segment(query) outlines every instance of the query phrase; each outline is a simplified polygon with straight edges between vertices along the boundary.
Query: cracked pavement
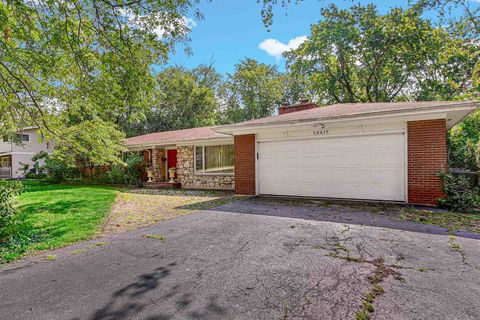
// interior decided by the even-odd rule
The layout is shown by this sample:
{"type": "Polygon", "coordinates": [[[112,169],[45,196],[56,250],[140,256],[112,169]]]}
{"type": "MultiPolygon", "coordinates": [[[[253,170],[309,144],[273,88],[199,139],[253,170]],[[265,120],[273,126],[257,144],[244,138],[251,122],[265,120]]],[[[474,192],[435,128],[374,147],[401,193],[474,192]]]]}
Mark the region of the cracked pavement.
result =
{"type": "Polygon", "coordinates": [[[0,319],[158,319],[355,319],[355,314],[362,306],[362,294],[371,290],[376,268],[370,261],[381,259],[389,271],[379,283],[385,292],[375,298],[370,319],[478,319],[480,314],[480,236],[464,232],[452,238],[445,229],[400,220],[394,214],[373,212],[361,207],[325,207],[297,202],[293,205],[264,199],[248,199],[163,222],[153,226],[77,244],[47,253],[56,256],[55,261],[47,261],[46,254],[28,258],[5,267],[0,273],[0,319]],[[146,234],[165,236],[164,240],[145,237],[146,234]]]}

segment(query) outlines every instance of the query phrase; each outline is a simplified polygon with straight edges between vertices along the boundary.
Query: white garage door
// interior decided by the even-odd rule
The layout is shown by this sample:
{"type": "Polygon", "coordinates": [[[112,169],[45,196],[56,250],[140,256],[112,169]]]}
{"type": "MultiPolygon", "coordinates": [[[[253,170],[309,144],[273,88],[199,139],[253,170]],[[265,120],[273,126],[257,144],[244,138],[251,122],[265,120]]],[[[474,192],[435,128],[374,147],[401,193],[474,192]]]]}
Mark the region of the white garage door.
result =
{"type": "Polygon", "coordinates": [[[283,195],[341,198],[405,201],[405,178],[404,135],[401,133],[376,135],[322,138],[316,139],[267,142],[259,142],[258,146],[259,158],[258,162],[259,176],[259,193],[267,195],[283,195]]]}

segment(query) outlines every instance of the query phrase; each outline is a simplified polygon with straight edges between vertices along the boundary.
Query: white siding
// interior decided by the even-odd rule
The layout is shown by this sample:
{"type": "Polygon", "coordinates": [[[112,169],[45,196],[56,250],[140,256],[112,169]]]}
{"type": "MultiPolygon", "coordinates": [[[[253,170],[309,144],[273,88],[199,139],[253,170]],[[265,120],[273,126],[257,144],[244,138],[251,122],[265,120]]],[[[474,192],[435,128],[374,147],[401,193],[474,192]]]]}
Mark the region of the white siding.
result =
{"type": "Polygon", "coordinates": [[[3,137],[0,137],[0,153],[6,153],[12,156],[12,178],[24,178],[24,174],[22,170],[22,163],[26,163],[32,165],[33,163],[31,160],[33,156],[39,152],[44,151],[51,153],[53,150],[53,145],[45,142],[37,132],[37,129],[29,129],[21,132],[21,134],[29,134],[29,141],[24,142],[19,145],[13,143],[7,142],[3,142],[3,137]]]}

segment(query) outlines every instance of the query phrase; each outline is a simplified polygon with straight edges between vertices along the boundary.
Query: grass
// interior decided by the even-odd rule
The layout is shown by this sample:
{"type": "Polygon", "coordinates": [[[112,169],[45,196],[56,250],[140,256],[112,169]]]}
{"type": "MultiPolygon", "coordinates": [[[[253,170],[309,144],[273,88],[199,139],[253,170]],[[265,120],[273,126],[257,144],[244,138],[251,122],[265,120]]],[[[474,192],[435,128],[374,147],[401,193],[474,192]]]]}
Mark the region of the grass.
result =
{"type": "Polygon", "coordinates": [[[245,198],[237,195],[230,192],[199,190],[167,189],[154,190],[148,189],[136,189],[124,191],[120,193],[114,206],[113,206],[111,214],[103,230],[105,234],[111,234],[139,228],[147,226],[163,221],[176,218],[180,216],[192,213],[198,210],[206,210],[226,204],[230,202],[239,200],[245,198]]]}
{"type": "MultiPolygon", "coordinates": [[[[25,181],[25,192],[17,199],[16,206],[20,212],[19,235],[8,243],[0,243],[0,264],[12,261],[26,254],[62,247],[73,243],[90,239],[98,233],[107,234],[115,233],[138,228],[191,213],[197,210],[213,208],[242,198],[230,192],[211,191],[167,190],[122,190],[105,186],[73,185],[58,185],[48,184],[37,181],[25,181]]],[[[97,242],[86,247],[72,252],[72,254],[80,254],[97,247],[109,245],[105,242],[97,242]]],[[[163,241],[165,237],[161,235],[146,235],[144,237],[163,241]]]]}
{"type": "Polygon", "coordinates": [[[480,233],[480,214],[455,213],[451,212],[436,212],[424,210],[419,210],[409,207],[402,208],[400,216],[403,219],[425,224],[428,224],[445,228],[452,232],[459,230],[469,231],[475,233],[480,233]]]}
{"type": "Polygon", "coordinates": [[[56,185],[33,181],[27,181],[25,185],[25,191],[17,200],[16,206],[20,212],[20,221],[30,240],[21,245],[7,244],[0,248],[0,263],[15,260],[26,253],[62,247],[80,241],[92,238],[106,219],[115,200],[118,190],[110,187],[75,185],[56,185]]]}

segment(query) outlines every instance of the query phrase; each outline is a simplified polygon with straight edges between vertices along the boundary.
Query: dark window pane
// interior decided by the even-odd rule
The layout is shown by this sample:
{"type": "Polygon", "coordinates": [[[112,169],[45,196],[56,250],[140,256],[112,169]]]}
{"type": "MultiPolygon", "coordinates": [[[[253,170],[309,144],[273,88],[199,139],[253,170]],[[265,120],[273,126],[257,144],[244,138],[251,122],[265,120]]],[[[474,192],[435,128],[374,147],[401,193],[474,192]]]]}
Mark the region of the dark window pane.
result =
{"type": "Polygon", "coordinates": [[[196,171],[199,172],[203,172],[203,147],[196,147],[195,151],[195,155],[196,171]]]}

